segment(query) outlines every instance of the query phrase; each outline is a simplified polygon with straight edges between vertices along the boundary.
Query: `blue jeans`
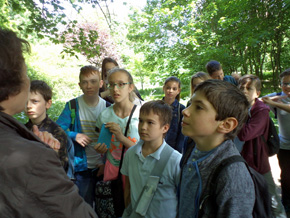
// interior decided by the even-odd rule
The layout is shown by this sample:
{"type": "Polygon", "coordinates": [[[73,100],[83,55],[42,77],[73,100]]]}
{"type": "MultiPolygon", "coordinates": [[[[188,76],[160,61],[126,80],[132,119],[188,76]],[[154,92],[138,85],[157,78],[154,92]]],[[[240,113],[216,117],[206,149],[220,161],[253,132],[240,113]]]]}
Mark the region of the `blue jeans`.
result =
{"type": "Polygon", "coordinates": [[[79,193],[87,203],[91,205],[92,208],[94,208],[95,196],[95,190],[96,182],[98,181],[102,181],[103,179],[103,175],[98,177],[96,176],[98,171],[98,167],[97,169],[89,169],[85,171],[77,172],[75,174],[75,183],[79,189],[79,193]]]}

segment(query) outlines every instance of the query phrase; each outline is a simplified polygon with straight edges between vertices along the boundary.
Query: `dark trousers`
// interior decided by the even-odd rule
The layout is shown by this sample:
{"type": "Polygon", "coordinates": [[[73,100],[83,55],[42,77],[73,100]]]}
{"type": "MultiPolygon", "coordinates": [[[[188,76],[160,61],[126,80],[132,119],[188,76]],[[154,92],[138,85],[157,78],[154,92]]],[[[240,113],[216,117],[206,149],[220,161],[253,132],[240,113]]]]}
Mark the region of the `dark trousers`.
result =
{"type": "Polygon", "coordinates": [[[280,149],[278,155],[279,164],[281,171],[281,184],[282,198],[282,202],[284,206],[286,212],[290,212],[290,150],[288,150],[280,149]]]}
{"type": "Polygon", "coordinates": [[[75,183],[78,187],[80,196],[82,196],[84,200],[94,208],[95,198],[95,192],[96,182],[98,181],[102,181],[103,179],[103,175],[98,177],[96,176],[98,171],[98,169],[88,169],[88,170],[75,173],[75,183]]]}

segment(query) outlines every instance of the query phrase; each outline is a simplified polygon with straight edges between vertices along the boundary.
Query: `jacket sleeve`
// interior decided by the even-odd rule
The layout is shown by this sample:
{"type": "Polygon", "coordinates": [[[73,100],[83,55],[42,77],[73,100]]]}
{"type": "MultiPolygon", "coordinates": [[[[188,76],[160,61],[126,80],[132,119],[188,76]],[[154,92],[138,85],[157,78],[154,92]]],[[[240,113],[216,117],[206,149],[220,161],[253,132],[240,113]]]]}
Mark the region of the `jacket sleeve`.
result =
{"type": "Polygon", "coordinates": [[[64,109],[60,115],[57,121],[56,122],[67,134],[72,140],[75,140],[76,136],[79,133],[77,132],[71,131],[69,128],[72,121],[71,114],[71,112],[69,108],[69,103],[67,102],[64,109]]]}
{"type": "Polygon", "coordinates": [[[242,141],[248,141],[258,137],[264,134],[268,124],[269,114],[268,110],[264,109],[265,110],[258,110],[251,114],[251,117],[243,127],[240,132],[239,131],[238,138],[242,141]]]}
{"type": "Polygon", "coordinates": [[[39,153],[38,158],[31,162],[31,172],[29,178],[27,182],[27,194],[40,211],[41,210],[50,217],[61,217],[80,218],[78,217],[87,218],[92,218],[97,216],[91,207],[82,199],[78,193],[78,190],[76,186],[73,182],[69,180],[61,166],[60,162],[57,157],[54,151],[48,148],[49,149],[43,149],[39,153]]]}

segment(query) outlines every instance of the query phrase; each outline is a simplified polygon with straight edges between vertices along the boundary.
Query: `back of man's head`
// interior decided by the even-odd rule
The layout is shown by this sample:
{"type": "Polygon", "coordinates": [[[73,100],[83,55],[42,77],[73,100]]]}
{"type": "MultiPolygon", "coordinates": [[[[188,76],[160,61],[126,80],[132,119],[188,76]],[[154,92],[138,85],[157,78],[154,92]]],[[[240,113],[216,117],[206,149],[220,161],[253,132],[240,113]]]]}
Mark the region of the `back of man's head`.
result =
{"type": "Polygon", "coordinates": [[[227,139],[233,139],[241,129],[248,116],[249,103],[246,97],[237,87],[230,83],[223,81],[210,79],[200,84],[196,87],[195,92],[200,92],[204,94],[207,99],[213,106],[217,113],[216,120],[223,120],[229,117],[233,117],[237,119],[239,125],[231,132],[226,134],[225,137],[227,139]]]}

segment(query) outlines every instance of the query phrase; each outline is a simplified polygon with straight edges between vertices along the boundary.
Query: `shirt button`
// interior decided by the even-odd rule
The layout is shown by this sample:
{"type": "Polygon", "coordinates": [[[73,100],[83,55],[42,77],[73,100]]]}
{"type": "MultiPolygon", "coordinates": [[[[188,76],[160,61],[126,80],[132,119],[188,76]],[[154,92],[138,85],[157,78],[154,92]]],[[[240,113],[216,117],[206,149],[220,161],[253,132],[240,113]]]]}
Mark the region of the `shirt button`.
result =
{"type": "Polygon", "coordinates": [[[190,171],[191,171],[191,168],[187,169],[190,171]]]}
{"type": "Polygon", "coordinates": [[[198,153],[198,150],[195,150],[195,153],[198,153]]]}
{"type": "Polygon", "coordinates": [[[192,161],[195,161],[197,159],[193,158],[192,161]]]}

